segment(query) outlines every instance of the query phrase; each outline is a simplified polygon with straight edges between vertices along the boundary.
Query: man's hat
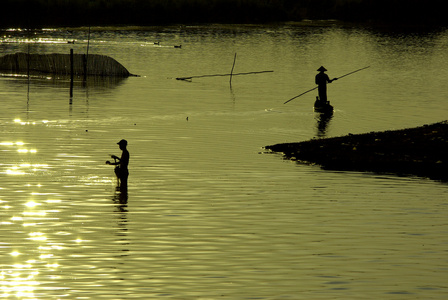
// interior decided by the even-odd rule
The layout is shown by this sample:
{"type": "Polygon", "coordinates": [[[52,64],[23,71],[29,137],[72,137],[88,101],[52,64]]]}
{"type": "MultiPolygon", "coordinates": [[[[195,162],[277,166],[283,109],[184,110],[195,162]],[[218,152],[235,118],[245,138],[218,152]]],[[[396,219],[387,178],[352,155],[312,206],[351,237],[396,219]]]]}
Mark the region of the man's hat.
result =
{"type": "Polygon", "coordinates": [[[121,140],[116,144],[123,145],[127,146],[127,141],[123,139],[121,140]]]}
{"type": "Polygon", "coordinates": [[[318,69],[316,70],[319,71],[327,71],[327,69],[326,69],[322,66],[318,69]]]}

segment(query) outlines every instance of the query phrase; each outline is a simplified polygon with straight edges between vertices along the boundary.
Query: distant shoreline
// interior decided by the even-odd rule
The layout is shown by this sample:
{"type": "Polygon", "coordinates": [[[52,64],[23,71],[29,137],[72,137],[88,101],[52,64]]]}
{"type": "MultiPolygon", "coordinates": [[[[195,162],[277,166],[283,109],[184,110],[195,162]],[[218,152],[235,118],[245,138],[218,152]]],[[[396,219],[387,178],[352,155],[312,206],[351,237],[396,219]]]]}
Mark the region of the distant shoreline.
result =
{"type": "Polygon", "coordinates": [[[276,22],[294,22],[306,20],[337,20],[359,24],[382,26],[424,28],[448,26],[448,20],[445,14],[445,0],[427,0],[423,5],[421,1],[399,0],[327,0],[324,5],[318,1],[300,1],[278,0],[265,1],[253,0],[215,0],[211,1],[201,0],[140,0],[93,1],[87,0],[55,1],[39,0],[3,0],[1,6],[4,13],[0,21],[0,28],[34,28],[57,27],[102,26],[156,26],[178,24],[264,24],[276,22]]]}
{"type": "Polygon", "coordinates": [[[275,152],[282,152],[286,158],[308,163],[320,165],[324,169],[347,171],[356,171],[395,174],[405,176],[411,175],[446,181],[448,180],[448,120],[438,123],[400,130],[367,133],[330,138],[318,139],[295,143],[286,143],[266,146],[265,149],[275,152]]]}
{"type": "Polygon", "coordinates": [[[117,24],[84,26],[86,25],[72,26],[64,26],[60,25],[36,27],[7,26],[2,28],[0,25],[0,33],[6,36],[10,35],[10,31],[15,31],[19,34],[26,35],[32,32],[60,30],[69,32],[82,31],[100,32],[107,31],[151,31],[166,30],[172,28],[172,30],[197,30],[197,28],[223,30],[234,32],[241,30],[246,31],[252,29],[291,27],[302,27],[306,28],[315,27],[331,27],[357,29],[389,34],[422,34],[442,32],[448,29],[448,25],[444,26],[433,26],[429,24],[423,26],[403,25],[394,25],[382,23],[364,23],[350,22],[331,19],[332,20],[313,20],[307,19],[300,21],[270,22],[271,23],[196,23],[152,25],[123,25],[117,24]]]}

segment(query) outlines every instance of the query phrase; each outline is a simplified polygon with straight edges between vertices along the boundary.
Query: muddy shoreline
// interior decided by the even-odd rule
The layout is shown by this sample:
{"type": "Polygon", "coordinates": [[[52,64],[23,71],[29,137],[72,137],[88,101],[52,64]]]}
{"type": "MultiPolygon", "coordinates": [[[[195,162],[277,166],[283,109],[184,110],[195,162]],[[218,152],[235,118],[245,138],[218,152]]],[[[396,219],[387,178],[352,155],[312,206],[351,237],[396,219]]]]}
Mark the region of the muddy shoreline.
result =
{"type": "Polygon", "coordinates": [[[282,152],[286,158],[305,163],[318,164],[324,169],[347,171],[357,171],[383,173],[391,173],[403,176],[411,175],[430,178],[436,180],[448,181],[448,121],[444,121],[433,124],[407,129],[365,133],[332,138],[316,139],[294,143],[286,143],[266,146],[265,149],[275,152],[282,152]]]}

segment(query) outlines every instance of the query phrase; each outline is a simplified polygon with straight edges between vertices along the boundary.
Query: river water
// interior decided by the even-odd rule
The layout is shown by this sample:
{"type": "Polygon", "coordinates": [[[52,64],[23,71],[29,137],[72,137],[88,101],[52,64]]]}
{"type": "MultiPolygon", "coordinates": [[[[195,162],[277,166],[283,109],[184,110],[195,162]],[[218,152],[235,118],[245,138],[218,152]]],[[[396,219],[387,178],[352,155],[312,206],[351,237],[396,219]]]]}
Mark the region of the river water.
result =
{"type": "MultiPolygon", "coordinates": [[[[263,145],[418,126],[447,119],[448,31],[425,33],[391,33],[327,23],[310,23],[263,26],[182,26],[139,28],[92,28],[89,53],[110,55],[139,77],[123,79],[76,79],[71,99],[68,78],[0,76],[0,180],[0,297],[7,299],[446,299],[448,295],[448,185],[427,179],[368,173],[330,171],[285,160],[278,154],[265,153],[263,145]],[[327,91],[336,111],[330,120],[323,120],[311,110],[316,90],[283,105],[286,100],[314,87],[314,74],[322,64],[334,78],[366,66],[371,67],[330,84],[327,91]],[[117,193],[113,167],[104,164],[111,154],[120,155],[118,140],[126,138],[131,157],[128,195],[117,193]],[[230,73],[237,52],[234,73],[273,71],[269,73],[233,76],[231,86],[228,77],[204,77],[181,82],[175,77],[230,73]]],[[[87,29],[8,30],[2,33],[0,47],[2,55],[16,52],[45,53],[85,53],[87,46],[87,29]]]]}

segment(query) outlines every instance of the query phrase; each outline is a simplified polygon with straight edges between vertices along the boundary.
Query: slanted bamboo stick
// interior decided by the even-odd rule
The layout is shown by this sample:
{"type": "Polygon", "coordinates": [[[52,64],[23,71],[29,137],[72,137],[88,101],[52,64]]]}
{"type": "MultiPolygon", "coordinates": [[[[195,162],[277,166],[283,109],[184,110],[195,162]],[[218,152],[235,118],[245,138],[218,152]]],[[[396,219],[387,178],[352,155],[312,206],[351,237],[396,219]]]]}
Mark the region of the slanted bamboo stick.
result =
{"type": "MultiPolygon", "coordinates": [[[[176,80],[190,80],[194,78],[212,77],[223,76],[228,76],[232,74],[211,74],[213,75],[201,75],[197,76],[181,77],[176,78],[176,80]]],[[[257,71],[253,72],[237,73],[231,75],[234,76],[241,75],[258,74],[262,73],[275,72],[271,70],[269,71],[257,71]]]]}

